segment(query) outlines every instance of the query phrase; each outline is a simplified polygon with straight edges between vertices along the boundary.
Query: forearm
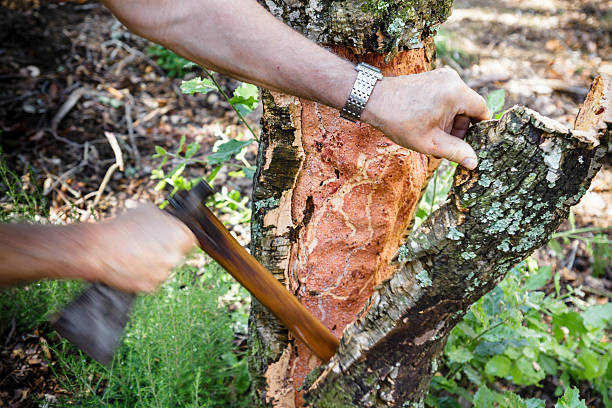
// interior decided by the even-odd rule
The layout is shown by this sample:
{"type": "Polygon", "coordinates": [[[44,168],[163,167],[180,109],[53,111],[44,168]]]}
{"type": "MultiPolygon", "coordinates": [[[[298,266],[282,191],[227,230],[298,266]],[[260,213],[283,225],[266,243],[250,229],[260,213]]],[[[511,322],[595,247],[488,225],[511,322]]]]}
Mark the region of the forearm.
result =
{"type": "Polygon", "coordinates": [[[89,279],[83,274],[88,272],[75,268],[74,261],[83,257],[91,231],[91,226],[85,225],[58,226],[19,224],[0,224],[0,285],[4,285],[47,278],[76,278],[89,279]]]}
{"type": "Polygon", "coordinates": [[[178,1],[158,0],[104,0],[105,4],[134,32],[162,45],[203,66],[250,83],[320,102],[340,109],[348,96],[356,75],[353,64],[320,47],[275,18],[254,0],[182,0],[178,1]]]}

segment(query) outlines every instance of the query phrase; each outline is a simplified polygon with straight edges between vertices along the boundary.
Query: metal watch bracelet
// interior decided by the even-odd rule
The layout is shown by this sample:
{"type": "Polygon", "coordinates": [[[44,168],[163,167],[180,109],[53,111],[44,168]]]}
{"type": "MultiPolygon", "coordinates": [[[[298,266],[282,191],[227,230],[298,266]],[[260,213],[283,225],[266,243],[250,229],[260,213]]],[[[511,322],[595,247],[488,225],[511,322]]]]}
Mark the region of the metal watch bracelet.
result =
{"type": "Polygon", "coordinates": [[[355,68],[358,72],[357,76],[349,96],[343,108],[340,113],[340,117],[353,122],[359,121],[362,113],[366,105],[374,87],[377,81],[383,78],[381,70],[366,63],[360,62],[355,68]]]}

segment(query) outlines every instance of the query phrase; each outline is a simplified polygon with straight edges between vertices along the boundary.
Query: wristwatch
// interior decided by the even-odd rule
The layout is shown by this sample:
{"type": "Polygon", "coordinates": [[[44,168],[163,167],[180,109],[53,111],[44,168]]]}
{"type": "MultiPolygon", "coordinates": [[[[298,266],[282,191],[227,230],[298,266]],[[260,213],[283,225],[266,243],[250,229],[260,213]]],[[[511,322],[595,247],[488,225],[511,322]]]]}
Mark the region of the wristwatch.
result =
{"type": "Polygon", "coordinates": [[[358,72],[357,76],[350,94],[339,116],[352,122],[356,122],[360,120],[360,117],[366,104],[377,81],[383,78],[381,71],[377,68],[366,63],[360,62],[355,68],[358,72]]]}

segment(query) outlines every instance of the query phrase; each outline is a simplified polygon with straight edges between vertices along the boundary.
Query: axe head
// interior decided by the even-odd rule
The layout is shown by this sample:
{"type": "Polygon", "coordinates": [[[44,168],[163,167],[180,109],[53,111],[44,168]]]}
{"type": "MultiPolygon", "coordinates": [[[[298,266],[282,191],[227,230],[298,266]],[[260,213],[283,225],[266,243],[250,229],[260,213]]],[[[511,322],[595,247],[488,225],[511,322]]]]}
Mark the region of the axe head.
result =
{"type": "MultiPolygon", "coordinates": [[[[84,290],[77,298],[52,318],[51,324],[58,333],[91,357],[104,365],[109,364],[119,343],[131,310],[135,295],[130,293],[126,293],[102,284],[97,283],[84,290]]],[[[187,220],[189,214],[193,214],[198,208],[214,191],[204,180],[189,191],[180,191],[175,196],[168,199],[169,203],[168,212],[181,220],[187,220]]]]}

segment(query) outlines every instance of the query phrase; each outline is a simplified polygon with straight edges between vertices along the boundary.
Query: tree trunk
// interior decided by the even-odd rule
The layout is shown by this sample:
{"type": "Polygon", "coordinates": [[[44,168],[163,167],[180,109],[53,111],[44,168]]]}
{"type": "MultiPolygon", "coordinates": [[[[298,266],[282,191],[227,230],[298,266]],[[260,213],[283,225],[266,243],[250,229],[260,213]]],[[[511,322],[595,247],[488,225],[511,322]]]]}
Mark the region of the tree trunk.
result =
{"type": "MultiPolygon", "coordinates": [[[[316,103],[263,90],[264,107],[263,126],[253,198],[252,253],[325,325],[339,337],[347,324],[354,320],[377,285],[391,274],[390,263],[412,218],[422,188],[437,161],[395,145],[380,133],[365,125],[351,123],[339,118],[336,110],[316,103]]],[[[264,4],[276,16],[317,42],[351,61],[364,61],[381,68],[385,75],[412,74],[432,69],[434,49],[432,35],[434,27],[448,16],[450,1],[425,1],[417,13],[409,4],[389,4],[379,9],[379,2],[345,1],[268,1],[264,4]]],[[[300,393],[296,391],[309,371],[322,363],[303,345],[289,338],[286,329],[258,303],[253,301],[250,325],[251,354],[250,366],[259,403],[280,406],[302,405],[300,393]]]]}
{"type": "MultiPolygon", "coordinates": [[[[438,357],[450,331],[474,301],[496,285],[510,267],[543,243],[584,193],[604,151],[591,133],[579,138],[523,108],[516,108],[499,120],[480,124],[469,133],[469,140],[480,155],[479,171],[457,173],[450,203],[433,215],[412,239],[404,243],[420,193],[437,161],[397,146],[366,125],[350,123],[338,118],[338,111],[316,103],[263,90],[263,125],[253,197],[252,252],[328,328],[342,339],[339,352],[326,367],[302,344],[291,338],[284,327],[254,300],[250,318],[250,365],[257,406],[293,407],[304,404],[303,396],[313,406],[405,406],[422,404],[438,357]]],[[[430,69],[433,61],[432,29],[447,17],[451,1],[422,1],[417,12],[410,6],[415,2],[398,2],[310,1],[307,6],[297,1],[266,0],[265,4],[274,15],[346,58],[379,66],[385,75],[410,74],[430,69]]]]}

